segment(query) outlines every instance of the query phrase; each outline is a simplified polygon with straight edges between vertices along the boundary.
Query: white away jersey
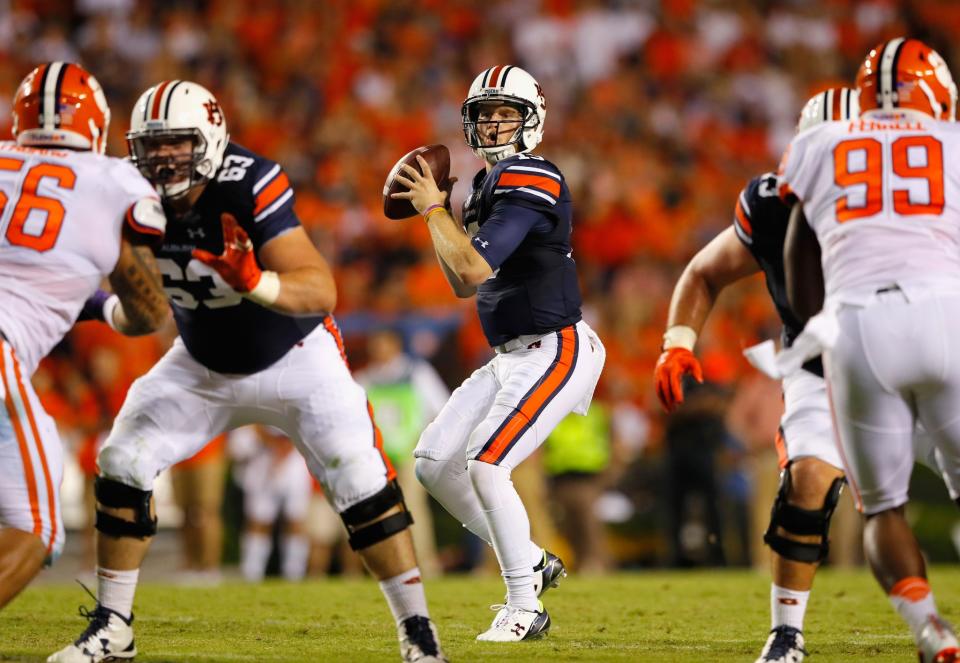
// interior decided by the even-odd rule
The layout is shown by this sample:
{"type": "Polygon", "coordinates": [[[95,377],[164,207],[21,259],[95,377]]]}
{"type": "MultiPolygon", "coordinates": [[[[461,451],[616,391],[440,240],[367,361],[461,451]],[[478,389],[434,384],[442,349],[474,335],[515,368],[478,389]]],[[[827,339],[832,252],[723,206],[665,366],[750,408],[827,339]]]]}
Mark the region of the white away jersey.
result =
{"type": "Polygon", "coordinates": [[[960,161],[960,124],[938,121],[917,112],[902,111],[895,113],[871,112],[852,122],[826,122],[796,136],[784,155],[779,172],[781,197],[787,200],[794,194],[803,204],[804,212],[821,245],[826,296],[859,297],[895,284],[906,288],[945,283],[960,288],[960,170],[952,166],[960,161]]]}
{"type": "Polygon", "coordinates": [[[88,152],[21,147],[4,141],[0,145],[0,330],[16,351],[27,372],[32,374],[39,362],[73,325],[86,299],[93,294],[103,278],[113,271],[119,256],[121,230],[125,221],[136,230],[162,234],[163,228],[156,229],[156,213],[163,219],[155,191],[132,165],[123,160],[88,152]]]}

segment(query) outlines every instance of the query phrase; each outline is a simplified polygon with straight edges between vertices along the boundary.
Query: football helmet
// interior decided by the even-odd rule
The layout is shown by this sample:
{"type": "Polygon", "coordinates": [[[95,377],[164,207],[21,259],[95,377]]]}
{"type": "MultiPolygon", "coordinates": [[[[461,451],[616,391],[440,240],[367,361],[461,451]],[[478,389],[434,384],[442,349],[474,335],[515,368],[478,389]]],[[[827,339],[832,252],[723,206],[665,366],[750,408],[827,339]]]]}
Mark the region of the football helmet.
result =
{"type": "Polygon", "coordinates": [[[489,68],[476,77],[470,87],[468,95],[462,106],[462,121],[466,142],[478,156],[492,164],[515,154],[528,152],[534,149],[542,140],[546,110],[545,102],[541,87],[529,73],[519,67],[502,65],[489,68]],[[483,145],[477,126],[485,121],[479,121],[480,106],[492,102],[515,107],[521,114],[520,125],[507,142],[494,145],[483,145]]]}
{"type": "Polygon", "coordinates": [[[91,150],[101,154],[105,152],[110,113],[103,91],[96,78],[78,64],[57,61],[42,64],[29,73],[20,84],[15,95],[12,112],[12,133],[18,145],[91,150]]]}
{"type": "Polygon", "coordinates": [[[912,109],[920,111],[938,120],[954,121],[957,98],[957,88],[946,63],[938,53],[917,39],[896,38],[878,45],[868,53],[857,74],[856,85],[859,95],[861,112],[876,110],[912,109]]]}
{"type": "Polygon", "coordinates": [[[188,81],[171,80],[162,82],[145,91],[137,101],[132,111],[130,129],[127,134],[128,148],[133,162],[164,199],[180,198],[196,186],[205,184],[215,176],[221,165],[229,139],[225,117],[221,107],[214,95],[201,85],[188,81]],[[178,152],[163,147],[186,143],[191,142],[190,152],[178,152]]]}
{"type": "Polygon", "coordinates": [[[797,129],[798,133],[824,122],[833,121],[844,121],[859,118],[859,105],[857,91],[846,87],[834,87],[820,92],[809,99],[801,112],[798,122],[797,129]]]}

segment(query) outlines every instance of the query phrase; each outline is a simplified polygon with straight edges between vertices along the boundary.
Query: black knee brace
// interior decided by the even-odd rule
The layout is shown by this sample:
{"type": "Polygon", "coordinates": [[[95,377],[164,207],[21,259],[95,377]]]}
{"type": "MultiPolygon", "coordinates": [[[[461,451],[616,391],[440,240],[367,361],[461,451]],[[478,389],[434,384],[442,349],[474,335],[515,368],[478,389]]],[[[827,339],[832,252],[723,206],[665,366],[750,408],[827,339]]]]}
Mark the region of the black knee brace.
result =
{"type": "Polygon", "coordinates": [[[350,507],[340,514],[349,534],[349,542],[352,550],[361,550],[382,541],[407,528],[413,523],[413,519],[406,507],[400,487],[395,480],[390,482],[378,493],[350,507]],[[401,511],[375,522],[369,522],[396,506],[400,506],[401,511]]]}
{"type": "Polygon", "coordinates": [[[157,531],[157,517],[150,518],[150,503],[153,491],[144,491],[98,476],[95,480],[95,496],[99,504],[113,508],[129,508],[135,510],[135,520],[131,522],[97,509],[95,528],[105,534],[116,537],[146,538],[154,536],[157,531]]]}
{"type": "Polygon", "coordinates": [[[802,509],[787,502],[791,482],[790,465],[782,473],[780,487],[772,509],[770,524],[763,540],[770,548],[783,557],[793,561],[809,563],[819,562],[826,558],[829,551],[829,525],[845,481],[842,477],[834,480],[826,494],[824,504],[820,509],[812,510],[802,509]],[[784,537],[777,532],[778,527],[795,536],[821,536],[821,543],[803,543],[784,537]]]}

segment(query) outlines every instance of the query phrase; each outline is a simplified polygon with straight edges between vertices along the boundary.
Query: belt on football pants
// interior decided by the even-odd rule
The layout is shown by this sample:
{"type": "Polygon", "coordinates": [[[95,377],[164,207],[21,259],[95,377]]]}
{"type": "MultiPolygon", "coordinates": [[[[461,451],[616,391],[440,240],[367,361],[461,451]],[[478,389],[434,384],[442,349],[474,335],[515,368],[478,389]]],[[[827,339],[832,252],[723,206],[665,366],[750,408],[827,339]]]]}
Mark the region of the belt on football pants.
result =
{"type": "Polygon", "coordinates": [[[495,353],[502,354],[512,352],[521,349],[531,349],[538,346],[541,339],[549,334],[537,334],[535,335],[522,335],[508,341],[500,345],[494,346],[495,353]]]}

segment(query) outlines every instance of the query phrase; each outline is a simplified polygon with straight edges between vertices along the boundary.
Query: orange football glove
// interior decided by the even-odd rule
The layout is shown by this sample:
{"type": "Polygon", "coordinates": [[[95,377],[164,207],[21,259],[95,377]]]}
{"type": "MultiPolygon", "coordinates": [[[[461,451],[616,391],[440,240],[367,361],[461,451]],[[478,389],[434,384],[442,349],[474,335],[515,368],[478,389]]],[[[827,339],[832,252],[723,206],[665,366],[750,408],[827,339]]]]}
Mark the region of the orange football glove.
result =
{"type": "Polygon", "coordinates": [[[195,249],[191,252],[193,257],[216,270],[233,289],[241,293],[248,293],[254,290],[260,281],[262,272],[256,261],[252,242],[247,234],[230,213],[223,213],[221,217],[224,247],[223,253],[218,256],[202,249],[195,249]]]}
{"type": "Polygon", "coordinates": [[[698,382],[703,383],[702,369],[700,363],[691,351],[682,347],[674,347],[664,351],[659,358],[655,368],[655,386],[658,397],[664,409],[668,412],[672,412],[678,406],[683,403],[684,398],[682,384],[683,375],[691,374],[698,382]]]}

